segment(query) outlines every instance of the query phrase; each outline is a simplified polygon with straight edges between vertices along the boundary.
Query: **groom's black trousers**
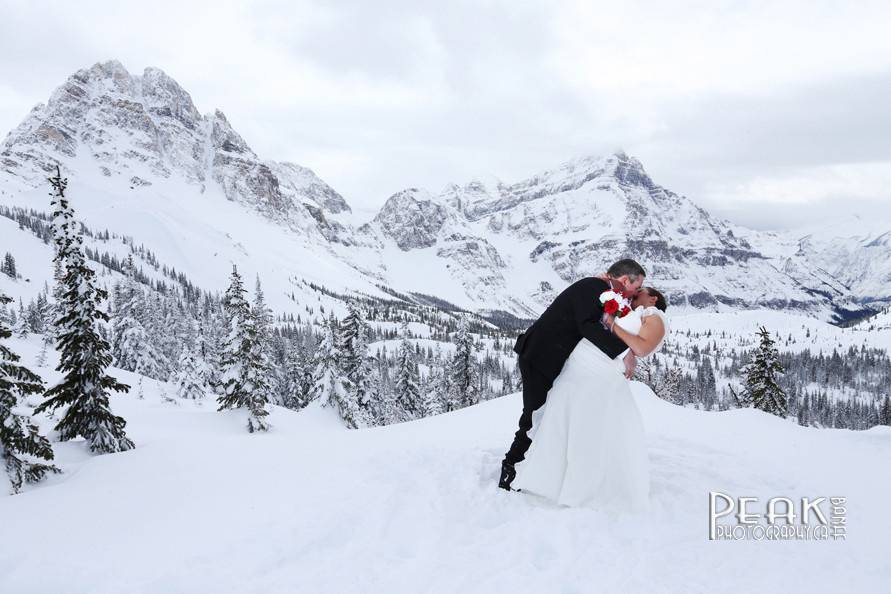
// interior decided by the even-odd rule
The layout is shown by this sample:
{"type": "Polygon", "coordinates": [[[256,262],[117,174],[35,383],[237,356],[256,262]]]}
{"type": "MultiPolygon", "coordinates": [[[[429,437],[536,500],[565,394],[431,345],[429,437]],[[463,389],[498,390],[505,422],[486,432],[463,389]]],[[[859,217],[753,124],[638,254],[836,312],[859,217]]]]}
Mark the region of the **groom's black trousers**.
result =
{"type": "Polygon", "coordinates": [[[521,358],[518,362],[522,380],[523,410],[519,420],[519,428],[509,449],[505,456],[505,462],[513,464],[523,460],[526,452],[531,444],[531,440],[526,433],[532,428],[532,413],[544,404],[548,393],[553,383],[553,379],[550,379],[531,366],[521,358]]]}

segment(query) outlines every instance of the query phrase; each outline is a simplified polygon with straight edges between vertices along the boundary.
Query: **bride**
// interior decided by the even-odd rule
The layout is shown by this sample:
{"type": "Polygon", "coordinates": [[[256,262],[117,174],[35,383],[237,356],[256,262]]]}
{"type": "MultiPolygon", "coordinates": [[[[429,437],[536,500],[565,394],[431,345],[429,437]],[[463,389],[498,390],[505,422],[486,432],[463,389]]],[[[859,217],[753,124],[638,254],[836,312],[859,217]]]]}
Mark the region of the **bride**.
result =
{"type": "Polygon", "coordinates": [[[633,311],[622,318],[606,318],[612,331],[628,345],[630,349],[613,360],[584,337],[572,352],[548,393],[546,404],[536,411],[533,418],[534,438],[524,460],[516,464],[517,475],[513,482],[514,489],[540,496],[562,505],[585,506],[635,512],[649,510],[649,469],[643,424],[625,375],[624,357],[646,356],[660,348],[668,329],[665,314],[667,303],[660,291],[647,287],[641,289],[632,302],[633,311]]]}

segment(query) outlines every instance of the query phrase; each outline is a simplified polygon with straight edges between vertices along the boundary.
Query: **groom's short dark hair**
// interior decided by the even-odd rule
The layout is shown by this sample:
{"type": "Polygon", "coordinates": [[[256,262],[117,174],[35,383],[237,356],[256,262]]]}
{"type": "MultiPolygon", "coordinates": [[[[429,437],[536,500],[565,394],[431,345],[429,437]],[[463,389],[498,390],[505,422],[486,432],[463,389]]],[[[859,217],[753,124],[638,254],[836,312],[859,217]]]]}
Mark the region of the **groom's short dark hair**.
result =
{"type": "Polygon", "coordinates": [[[607,271],[607,275],[613,278],[617,278],[622,276],[627,275],[633,280],[635,280],[641,276],[646,276],[646,272],[642,266],[634,260],[630,259],[622,259],[611,265],[607,271]]]}

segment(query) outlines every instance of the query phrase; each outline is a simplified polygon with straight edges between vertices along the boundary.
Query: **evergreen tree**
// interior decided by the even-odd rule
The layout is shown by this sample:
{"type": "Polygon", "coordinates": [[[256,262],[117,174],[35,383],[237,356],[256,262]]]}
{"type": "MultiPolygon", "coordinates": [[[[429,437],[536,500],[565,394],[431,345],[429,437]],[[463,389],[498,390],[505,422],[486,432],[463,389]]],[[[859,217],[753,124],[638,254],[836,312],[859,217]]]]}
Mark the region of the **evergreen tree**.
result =
{"type": "Polygon", "coordinates": [[[39,334],[45,334],[51,326],[53,321],[53,311],[45,292],[40,292],[38,296],[32,312],[29,316],[32,331],[39,334]]]}
{"type": "Polygon", "coordinates": [[[261,392],[255,395],[267,403],[271,402],[273,398],[272,382],[273,368],[270,357],[271,347],[271,332],[272,314],[266,304],[259,277],[257,275],[255,287],[255,297],[251,312],[251,320],[255,337],[252,344],[251,353],[251,366],[254,376],[255,390],[261,392]]]}
{"type": "Polygon", "coordinates": [[[176,329],[169,318],[167,303],[158,292],[146,297],[147,305],[143,312],[142,323],[147,333],[150,346],[146,349],[155,359],[154,371],[156,379],[166,381],[170,375],[172,366],[171,359],[177,361],[179,353],[179,341],[176,335],[176,329]]]}
{"type": "Polygon", "coordinates": [[[42,368],[46,366],[48,357],[48,350],[52,339],[50,335],[46,333],[43,337],[41,341],[41,346],[36,363],[38,367],[42,368]]]}
{"type": "Polygon", "coordinates": [[[810,426],[810,397],[807,393],[804,397],[802,404],[798,409],[797,414],[797,423],[802,426],[810,426]]]}
{"type": "Polygon", "coordinates": [[[425,417],[439,414],[444,411],[445,397],[447,393],[447,386],[444,380],[445,375],[440,369],[432,368],[430,373],[427,377],[422,393],[422,416],[425,417]]]}
{"type": "Polygon", "coordinates": [[[202,319],[199,332],[199,341],[198,345],[200,357],[207,363],[207,381],[210,391],[218,396],[223,393],[222,370],[222,359],[226,334],[225,316],[222,312],[214,311],[208,311],[202,319]]]}
{"type": "Polygon", "coordinates": [[[658,386],[657,395],[664,400],[677,404],[683,405],[683,400],[681,390],[681,385],[682,373],[680,369],[676,367],[672,367],[665,372],[658,386]]]}
{"type": "Polygon", "coordinates": [[[633,377],[632,379],[643,383],[649,387],[653,392],[658,394],[658,385],[656,372],[656,368],[650,358],[638,358],[633,377]]]}
{"type": "Polygon", "coordinates": [[[755,352],[752,360],[743,371],[745,375],[745,389],[746,399],[754,408],[782,417],[787,415],[788,404],[786,394],[777,382],[777,376],[783,374],[784,370],[779,361],[779,355],[774,342],[766,328],[761,327],[757,333],[760,339],[759,347],[755,352]]]}
{"type": "Polygon", "coordinates": [[[18,314],[16,317],[16,321],[14,328],[15,335],[19,338],[27,338],[30,329],[29,324],[28,316],[25,311],[23,303],[20,297],[19,302],[18,314]]]}
{"type": "Polygon", "coordinates": [[[477,347],[469,330],[469,320],[465,317],[461,317],[455,337],[456,352],[451,361],[449,376],[449,390],[447,404],[447,409],[452,410],[475,404],[480,401],[480,386],[478,365],[475,355],[477,347]]]}
{"type": "Polygon", "coordinates": [[[287,399],[290,399],[290,388],[288,374],[288,363],[290,354],[292,350],[287,339],[282,335],[280,330],[273,329],[270,333],[269,350],[269,355],[272,375],[270,380],[271,388],[271,402],[284,406],[287,399]]]}
{"type": "Polygon", "coordinates": [[[882,424],[891,426],[891,399],[889,396],[885,396],[883,400],[881,409],[880,418],[880,424],[882,424]]]}
{"type": "Polygon", "coordinates": [[[248,428],[249,432],[268,430],[267,424],[269,391],[268,379],[269,367],[261,356],[255,317],[245,297],[245,290],[237,268],[233,265],[230,284],[223,299],[223,304],[228,334],[221,358],[221,376],[222,392],[217,399],[220,411],[229,408],[245,408],[249,411],[248,428]]]}
{"type": "Polygon", "coordinates": [[[339,326],[336,344],[336,350],[338,357],[338,372],[331,395],[341,417],[349,428],[358,428],[370,425],[373,417],[371,409],[373,396],[371,377],[372,372],[367,350],[368,338],[368,326],[357,303],[351,300],[348,304],[348,313],[339,326]]]}
{"type": "Polygon", "coordinates": [[[328,319],[324,321],[320,336],[316,344],[312,358],[313,380],[313,398],[321,398],[325,406],[335,406],[337,402],[335,391],[338,375],[340,357],[337,348],[337,336],[339,325],[332,312],[328,319]]]}
{"type": "Polygon", "coordinates": [[[706,409],[711,409],[716,401],[717,395],[716,381],[713,368],[709,357],[702,357],[702,361],[697,369],[696,381],[699,400],[706,409]]]}
{"type": "Polygon", "coordinates": [[[306,406],[317,395],[316,378],[314,370],[317,363],[307,349],[299,345],[292,345],[286,361],[286,395],[283,405],[294,410],[299,410],[306,406]]]}
{"type": "MultiPolygon", "coordinates": [[[[54,268],[53,301],[51,308],[51,318],[50,331],[53,335],[54,339],[58,339],[60,329],[55,325],[55,321],[64,315],[63,305],[65,284],[64,282],[65,272],[63,259],[64,255],[61,256],[57,253],[54,258],[53,264],[54,268]]],[[[59,240],[54,233],[54,242],[58,251],[59,240]]]]}
{"type": "Polygon", "coordinates": [[[132,261],[132,256],[128,256],[123,267],[125,279],[114,286],[114,318],[112,326],[112,353],[115,365],[119,368],[155,379],[162,379],[166,377],[167,360],[158,350],[143,324],[143,320],[147,319],[145,295],[133,277],[135,271],[132,261]]]}
{"type": "Polygon", "coordinates": [[[199,400],[204,398],[207,385],[207,369],[206,365],[192,348],[186,347],[182,349],[178,363],[178,371],[176,375],[176,387],[177,394],[180,398],[185,399],[199,400]]]}
{"type": "Polygon", "coordinates": [[[255,285],[255,297],[252,310],[255,322],[258,340],[263,346],[268,353],[270,338],[270,330],[272,322],[272,313],[266,305],[264,293],[263,293],[259,276],[257,274],[255,285]]]}
{"type": "Polygon", "coordinates": [[[394,388],[395,404],[397,411],[401,412],[404,419],[421,418],[424,414],[424,406],[419,387],[418,369],[416,361],[414,348],[408,338],[408,330],[407,325],[403,323],[402,328],[403,338],[401,342],[397,356],[397,363],[396,376],[394,388]]]}
{"type": "Polygon", "coordinates": [[[108,321],[108,315],[99,308],[107,296],[105,291],[95,286],[93,279],[95,272],[86,265],[79,229],[75,224],[73,211],[65,194],[67,179],[62,179],[57,167],[56,175],[49,180],[52,186],[53,230],[56,249],[56,261],[61,262],[64,273],[61,290],[60,316],[55,322],[58,349],[61,354],[57,370],[65,374],[62,380],[44,393],[47,399],[34,410],[35,414],[67,405],[67,410],[55,428],[63,441],[82,436],[87,440],[90,450],[97,453],[106,453],[129,450],[135,446],[125,433],[126,420],[113,414],[109,407],[109,391],[127,392],[129,387],[107,374],[106,369],[111,363],[110,345],[100,334],[100,323],[108,321]]]}
{"type": "Polygon", "coordinates": [[[14,258],[11,253],[7,252],[6,251],[3,261],[2,265],[0,265],[0,271],[8,276],[13,279],[17,279],[17,274],[16,263],[14,258]]]}
{"type": "MultiPolygon", "coordinates": [[[[0,319],[0,457],[4,462],[7,474],[11,483],[13,492],[18,493],[23,483],[33,483],[39,481],[49,472],[60,472],[53,464],[34,461],[34,458],[48,462],[54,459],[53,450],[48,440],[39,434],[36,425],[26,417],[15,413],[13,409],[26,396],[43,392],[43,383],[41,378],[19,363],[20,357],[16,354],[4,343],[13,334],[0,319]]],[[[0,304],[7,304],[12,299],[0,293],[0,304]]]]}

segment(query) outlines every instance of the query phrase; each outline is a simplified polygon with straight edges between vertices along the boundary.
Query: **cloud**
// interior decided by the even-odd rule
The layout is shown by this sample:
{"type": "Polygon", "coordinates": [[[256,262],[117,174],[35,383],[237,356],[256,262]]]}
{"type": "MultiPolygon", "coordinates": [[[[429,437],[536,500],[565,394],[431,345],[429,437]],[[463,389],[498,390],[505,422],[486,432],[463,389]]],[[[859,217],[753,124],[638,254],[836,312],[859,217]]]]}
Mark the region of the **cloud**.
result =
{"type": "Polygon", "coordinates": [[[99,60],[118,58],[134,73],[147,66],[159,66],[185,86],[203,113],[219,107],[259,155],[310,166],[358,208],[372,208],[403,187],[420,186],[436,191],[446,184],[491,174],[512,182],[578,155],[603,153],[622,147],[640,158],[657,182],[694,199],[725,217],[759,226],[794,224],[795,217],[768,216],[764,205],[810,204],[809,215],[854,198],[885,209],[891,200],[885,177],[890,161],[891,42],[885,31],[891,10],[885,3],[863,2],[855,8],[835,2],[542,2],[288,1],[190,3],[159,0],[153,3],[61,2],[11,2],[0,9],[0,131],[12,128],[70,74],[99,60]]]}

